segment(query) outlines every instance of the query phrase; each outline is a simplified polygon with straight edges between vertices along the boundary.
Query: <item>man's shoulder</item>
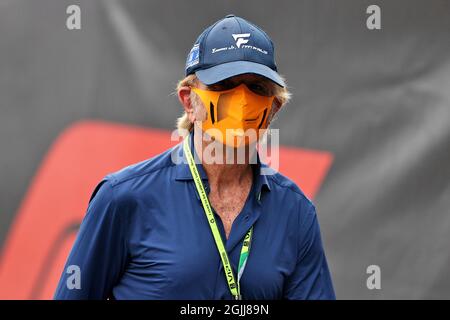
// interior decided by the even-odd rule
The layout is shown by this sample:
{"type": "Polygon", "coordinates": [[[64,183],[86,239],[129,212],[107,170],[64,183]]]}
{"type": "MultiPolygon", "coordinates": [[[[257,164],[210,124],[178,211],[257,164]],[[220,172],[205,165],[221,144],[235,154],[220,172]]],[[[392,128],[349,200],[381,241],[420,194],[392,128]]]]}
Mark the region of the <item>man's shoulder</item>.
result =
{"type": "Polygon", "coordinates": [[[269,181],[271,190],[268,194],[272,195],[276,208],[277,208],[275,216],[279,217],[283,216],[293,219],[289,225],[294,230],[301,228],[302,232],[307,232],[308,228],[316,221],[317,216],[315,204],[302,190],[296,183],[289,178],[278,172],[276,172],[267,177],[269,181]]]}
{"type": "Polygon", "coordinates": [[[300,187],[292,180],[288,177],[277,171],[270,169],[269,174],[266,176],[271,183],[271,188],[274,188],[276,193],[286,195],[290,198],[300,202],[305,205],[309,207],[313,207],[314,209],[314,204],[311,199],[308,198],[300,187]]]}
{"type": "Polygon", "coordinates": [[[180,144],[177,145],[163,152],[145,160],[131,164],[116,171],[105,175],[102,180],[98,183],[97,188],[99,188],[103,183],[107,182],[112,189],[117,193],[121,190],[128,190],[131,185],[134,190],[142,189],[138,186],[142,185],[142,181],[145,181],[145,184],[152,183],[156,183],[169,180],[169,176],[176,163],[172,160],[174,156],[180,148],[180,144]]]}
{"type": "Polygon", "coordinates": [[[172,158],[179,148],[179,144],[163,152],[145,160],[129,165],[121,169],[111,173],[110,173],[104,177],[109,180],[112,186],[115,187],[124,183],[130,181],[142,178],[148,178],[164,173],[173,168],[175,164],[172,158]]]}
{"type": "Polygon", "coordinates": [[[149,195],[152,190],[158,190],[158,186],[168,183],[174,173],[172,171],[176,164],[173,157],[179,154],[180,143],[163,152],[145,160],[131,164],[116,171],[105,175],[98,183],[91,195],[89,202],[91,202],[97,193],[101,193],[104,197],[115,198],[116,202],[121,203],[126,203],[133,202],[140,197],[149,195]]]}

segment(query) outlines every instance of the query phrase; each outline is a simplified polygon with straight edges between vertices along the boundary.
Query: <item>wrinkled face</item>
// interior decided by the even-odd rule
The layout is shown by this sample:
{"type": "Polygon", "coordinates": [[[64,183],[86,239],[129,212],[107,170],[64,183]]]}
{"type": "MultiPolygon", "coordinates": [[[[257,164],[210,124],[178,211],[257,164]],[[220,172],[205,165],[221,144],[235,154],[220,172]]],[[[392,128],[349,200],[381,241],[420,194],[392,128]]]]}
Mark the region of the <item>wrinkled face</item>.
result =
{"type": "Polygon", "coordinates": [[[252,74],[245,74],[226,79],[218,83],[208,86],[201,83],[197,88],[191,88],[196,94],[201,103],[195,103],[194,112],[196,121],[201,122],[202,130],[210,136],[219,141],[231,147],[237,147],[257,141],[269,124],[273,116],[278,110],[277,100],[275,98],[276,88],[276,84],[266,78],[252,74]]]}

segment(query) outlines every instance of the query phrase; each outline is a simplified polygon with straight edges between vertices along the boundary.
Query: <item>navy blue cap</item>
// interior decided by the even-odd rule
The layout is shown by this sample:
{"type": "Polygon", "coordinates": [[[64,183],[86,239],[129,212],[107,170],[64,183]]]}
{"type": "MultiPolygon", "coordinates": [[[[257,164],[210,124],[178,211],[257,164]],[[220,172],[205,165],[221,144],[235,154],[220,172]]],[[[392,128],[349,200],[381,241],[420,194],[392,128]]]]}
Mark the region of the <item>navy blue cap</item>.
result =
{"type": "Polygon", "coordinates": [[[219,82],[230,77],[246,73],[251,73],[263,76],[273,81],[284,88],[285,83],[277,72],[277,67],[275,63],[273,42],[265,32],[260,28],[244,19],[231,14],[222,19],[205,29],[197,39],[188,55],[186,62],[186,76],[194,73],[204,84],[209,85],[219,82]]]}

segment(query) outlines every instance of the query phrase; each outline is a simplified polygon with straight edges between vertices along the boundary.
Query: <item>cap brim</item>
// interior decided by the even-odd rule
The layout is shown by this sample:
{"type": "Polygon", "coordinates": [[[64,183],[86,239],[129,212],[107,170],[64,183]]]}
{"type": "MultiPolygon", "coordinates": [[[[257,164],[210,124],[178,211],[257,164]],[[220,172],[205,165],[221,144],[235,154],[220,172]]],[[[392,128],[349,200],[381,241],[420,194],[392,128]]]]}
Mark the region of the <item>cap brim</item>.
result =
{"type": "Polygon", "coordinates": [[[281,76],[277,72],[266,66],[258,63],[247,61],[235,61],[231,62],[225,63],[205,69],[196,71],[196,76],[206,85],[210,85],[231,77],[247,73],[251,73],[263,76],[274,82],[280,86],[285,88],[285,84],[281,76]]]}

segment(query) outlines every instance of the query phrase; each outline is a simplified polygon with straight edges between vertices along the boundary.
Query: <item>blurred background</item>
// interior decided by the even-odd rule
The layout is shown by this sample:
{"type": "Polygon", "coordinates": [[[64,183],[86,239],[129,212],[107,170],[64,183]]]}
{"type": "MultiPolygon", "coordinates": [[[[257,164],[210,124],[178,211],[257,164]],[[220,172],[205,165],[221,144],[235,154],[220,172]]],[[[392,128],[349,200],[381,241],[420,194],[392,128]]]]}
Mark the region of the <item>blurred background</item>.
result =
{"type": "Polygon", "coordinates": [[[124,166],[150,157],[171,145],[168,138],[182,109],[173,93],[177,81],[183,77],[186,56],[202,30],[227,14],[234,13],[262,27],[274,41],[278,69],[287,79],[293,99],[280,114],[273,127],[280,128],[280,140],[285,149],[285,171],[316,204],[324,244],[338,299],[450,299],[450,98],[450,0],[345,1],[320,0],[316,1],[233,1],[55,0],[0,0],[0,299],[46,299],[51,297],[93,189],[103,176],[124,166]],[[381,30],[368,30],[366,8],[373,3],[381,7],[381,30]],[[66,8],[74,4],[81,8],[81,30],[68,30],[66,8]],[[378,265],[381,271],[381,289],[369,290],[366,284],[369,265],[378,265]]]}

